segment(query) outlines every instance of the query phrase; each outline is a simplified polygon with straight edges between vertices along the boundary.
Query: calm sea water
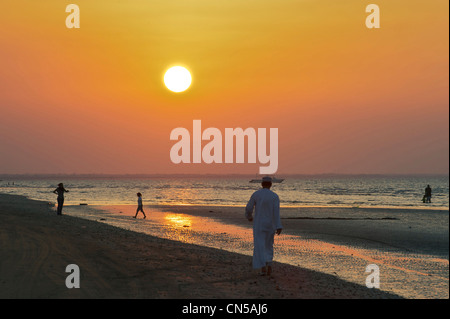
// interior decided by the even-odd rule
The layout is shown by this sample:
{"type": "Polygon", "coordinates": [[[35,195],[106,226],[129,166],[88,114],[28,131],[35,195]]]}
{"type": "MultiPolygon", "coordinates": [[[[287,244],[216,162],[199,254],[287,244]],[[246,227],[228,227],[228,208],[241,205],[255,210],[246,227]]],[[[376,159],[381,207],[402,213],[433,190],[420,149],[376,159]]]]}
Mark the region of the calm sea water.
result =
{"type": "MultiPolygon", "coordinates": [[[[77,178],[73,177],[64,179],[44,178],[15,179],[9,178],[0,181],[0,193],[24,195],[31,199],[56,202],[56,196],[51,192],[56,188],[58,183],[63,182],[65,187],[71,192],[66,194],[65,205],[78,205],[82,203],[93,205],[137,204],[136,192],[142,192],[145,205],[169,204],[200,205],[225,205],[240,206],[245,205],[252,193],[259,188],[260,184],[248,183],[251,178],[237,177],[198,177],[120,178],[77,178]]],[[[287,178],[281,183],[274,184],[272,189],[279,194],[282,206],[323,206],[368,207],[399,207],[445,209],[449,209],[449,176],[416,177],[398,176],[346,176],[342,177],[330,176],[309,176],[307,177],[287,178]],[[433,188],[432,204],[423,204],[422,199],[425,187],[429,184],[433,188]]]]}

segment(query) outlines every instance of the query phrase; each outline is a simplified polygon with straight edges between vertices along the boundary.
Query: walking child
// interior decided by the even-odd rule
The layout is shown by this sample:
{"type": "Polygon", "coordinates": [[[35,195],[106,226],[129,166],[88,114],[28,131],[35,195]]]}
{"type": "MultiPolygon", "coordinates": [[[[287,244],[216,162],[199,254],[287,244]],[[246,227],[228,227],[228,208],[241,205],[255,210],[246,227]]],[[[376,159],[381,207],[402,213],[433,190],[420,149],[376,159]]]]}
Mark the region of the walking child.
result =
{"type": "Polygon", "coordinates": [[[142,195],[141,193],[137,193],[138,199],[138,205],[136,213],[134,217],[135,218],[136,218],[140,210],[143,214],[144,216],[144,220],[146,218],[145,211],[144,213],[142,199],[142,195]]]}

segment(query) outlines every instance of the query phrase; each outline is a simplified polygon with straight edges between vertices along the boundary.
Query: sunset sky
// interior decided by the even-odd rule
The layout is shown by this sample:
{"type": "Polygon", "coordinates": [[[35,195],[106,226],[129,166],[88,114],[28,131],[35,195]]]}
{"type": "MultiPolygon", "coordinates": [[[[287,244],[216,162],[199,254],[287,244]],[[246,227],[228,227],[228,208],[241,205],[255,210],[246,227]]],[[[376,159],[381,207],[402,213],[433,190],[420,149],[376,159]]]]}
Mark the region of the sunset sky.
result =
{"type": "Polygon", "coordinates": [[[376,0],[369,2],[357,0],[232,0],[222,1],[200,0],[95,0],[39,0],[2,0],[0,18],[0,173],[114,173],[234,173],[256,175],[260,164],[172,164],[169,153],[174,141],[168,139],[173,128],[184,127],[191,131],[193,120],[202,120],[202,128],[215,127],[223,132],[225,128],[279,128],[278,175],[294,173],[305,174],[327,173],[376,174],[449,173],[449,15],[449,2],[445,0],[416,1],[376,0]],[[165,70],[174,65],[186,66],[192,74],[192,84],[186,92],[173,93],[164,86],[163,78],[165,70]],[[365,7],[371,3],[379,5],[381,12],[381,29],[367,29],[365,7]],[[66,29],[66,4],[77,3],[81,13],[81,28],[66,29]]]}

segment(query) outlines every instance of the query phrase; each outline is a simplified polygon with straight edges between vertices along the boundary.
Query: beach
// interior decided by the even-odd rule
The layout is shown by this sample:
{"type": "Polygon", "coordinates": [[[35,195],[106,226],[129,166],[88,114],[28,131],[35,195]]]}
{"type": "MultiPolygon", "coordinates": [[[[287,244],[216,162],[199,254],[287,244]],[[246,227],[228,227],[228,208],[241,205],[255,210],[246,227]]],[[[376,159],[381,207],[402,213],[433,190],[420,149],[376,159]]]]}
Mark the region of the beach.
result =
{"type": "Polygon", "coordinates": [[[408,219],[408,224],[401,223],[408,211],[376,211],[369,216],[356,210],[342,208],[340,212],[327,208],[317,208],[314,214],[306,209],[282,209],[283,234],[276,237],[273,276],[259,276],[251,267],[250,245],[251,225],[242,220],[242,208],[213,206],[146,206],[147,220],[133,219],[135,207],[131,205],[103,207],[75,206],[65,208],[62,216],[56,216],[55,207],[47,202],[30,200],[22,196],[1,194],[0,199],[0,233],[1,237],[0,298],[89,298],[212,299],[309,299],[448,298],[448,214],[440,213],[437,224],[431,212],[430,221],[423,220],[423,213],[418,214],[419,220],[408,219]],[[71,264],[77,264],[80,270],[80,288],[67,289],[65,282],[67,275],[65,268],[71,264]],[[366,266],[370,264],[377,264],[380,270],[380,289],[366,287],[366,266]]]}

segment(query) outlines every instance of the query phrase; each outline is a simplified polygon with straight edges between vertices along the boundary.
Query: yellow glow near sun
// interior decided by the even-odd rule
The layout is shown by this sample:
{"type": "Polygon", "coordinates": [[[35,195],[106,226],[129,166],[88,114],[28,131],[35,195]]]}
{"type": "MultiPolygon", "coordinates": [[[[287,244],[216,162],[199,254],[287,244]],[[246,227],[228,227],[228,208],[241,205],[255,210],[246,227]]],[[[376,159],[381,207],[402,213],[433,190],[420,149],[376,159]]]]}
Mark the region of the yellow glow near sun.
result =
{"type": "Polygon", "coordinates": [[[182,92],[189,88],[192,81],[191,73],[185,68],[180,66],[175,66],[167,70],[164,76],[164,82],[167,88],[172,91],[177,93],[182,92]]]}

